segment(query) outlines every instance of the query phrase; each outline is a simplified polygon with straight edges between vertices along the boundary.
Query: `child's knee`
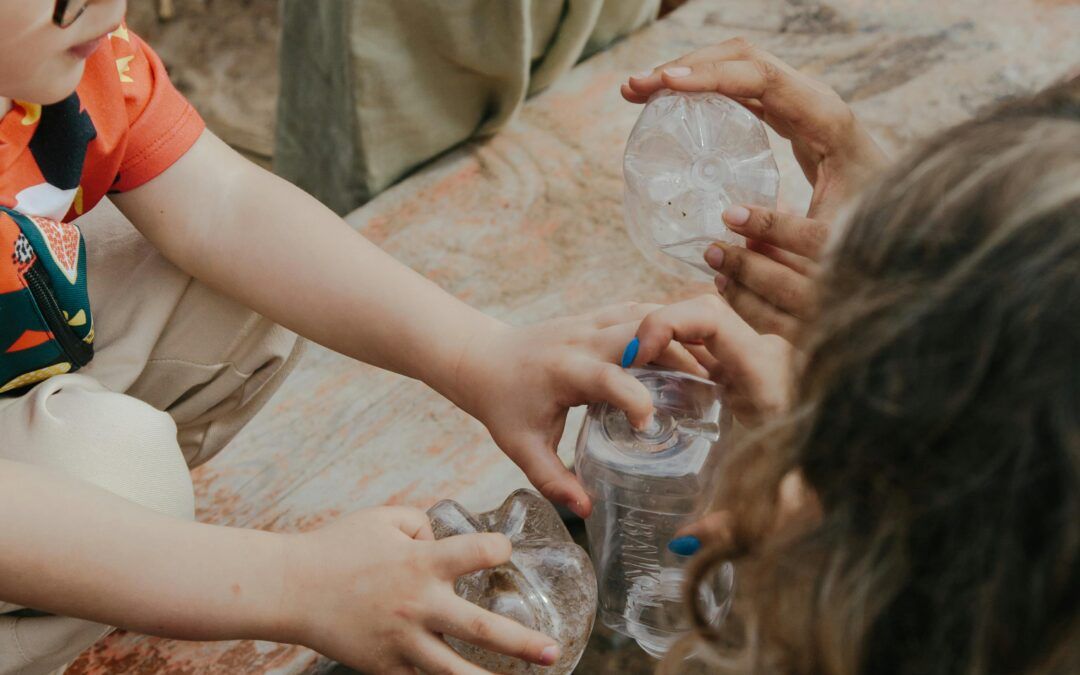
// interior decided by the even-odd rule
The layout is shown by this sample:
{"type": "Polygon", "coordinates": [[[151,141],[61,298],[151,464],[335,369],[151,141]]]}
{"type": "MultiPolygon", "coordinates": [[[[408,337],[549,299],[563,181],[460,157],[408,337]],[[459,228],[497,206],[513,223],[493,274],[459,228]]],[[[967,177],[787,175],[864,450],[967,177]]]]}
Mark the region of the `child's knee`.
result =
{"type": "Polygon", "coordinates": [[[2,411],[4,426],[20,437],[10,450],[0,451],[10,459],[57,469],[159,512],[190,519],[194,517],[194,499],[190,474],[177,442],[175,424],[170,416],[137,399],[107,390],[91,378],[77,375],[57,377],[42,384],[2,411]]]}

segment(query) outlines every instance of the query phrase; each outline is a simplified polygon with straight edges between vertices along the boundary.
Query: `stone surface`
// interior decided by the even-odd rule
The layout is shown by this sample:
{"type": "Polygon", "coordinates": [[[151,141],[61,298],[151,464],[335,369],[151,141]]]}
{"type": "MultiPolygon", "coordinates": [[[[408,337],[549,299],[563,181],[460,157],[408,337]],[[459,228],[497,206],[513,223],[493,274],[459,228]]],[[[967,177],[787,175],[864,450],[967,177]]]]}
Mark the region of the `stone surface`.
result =
{"type": "Polygon", "coordinates": [[[561,659],[551,667],[544,668],[484,650],[452,638],[446,638],[452,647],[470,661],[492,672],[509,674],[564,675],[573,671],[585,648],[596,616],[597,588],[591,561],[583,548],[575,544],[552,504],[532,490],[520,489],[510,494],[498,509],[474,515],[452,500],[441,501],[428,510],[436,539],[457,535],[484,532],[502,533],[510,539],[513,549],[510,562],[489,570],[483,570],[458,578],[454,591],[466,600],[550,636],[558,642],[562,651],[561,659]]]}
{"type": "MultiPolygon", "coordinates": [[[[356,227],[392,253],[470,303],[509,321],[524,322],[587,309],[605,302],[675,300],[710,287],[682,284],[644,263],[623,228],[621,154],[639,108],[621,101],[617,86],[629,74],[700,47],[742,34],[840,90],[888,150],[900,151],[933,131],[963,120],[999,98],[1036,91],[1080,65],[1080,9],[1076,4],[1043,0],[831,0],[695,0],[645,30],[588,61],[529,104],[505,132],[486,142],[467,145],[387,192],[349,219],[356,227]]],[[[526,483],[516,468],[494,446],[483,427],[419,384],[313,347],[279,394],[227,451],[195,473],[199,519],[214,523],[289,531],[314,527],[355,509],[385,503],[429,507],[439,498],[454,498],[471,510],[491,509],[508,491],[526,483]]],[[[74,673],[313,673],[329,669],[318,656],[303,648],[256,642],[188,643],[117,633],[84,655],[70,670],[74,673]]],[[[772,136],[782,177],[781,203],[792,209],[807,203],[809,192],[788,149],[772,136]]],[[[587,650],[577,673],[645,672],[645,666],[623,653],[587,650]]],[[[595,648],[606,647],[600,634],[595,648]]]]}

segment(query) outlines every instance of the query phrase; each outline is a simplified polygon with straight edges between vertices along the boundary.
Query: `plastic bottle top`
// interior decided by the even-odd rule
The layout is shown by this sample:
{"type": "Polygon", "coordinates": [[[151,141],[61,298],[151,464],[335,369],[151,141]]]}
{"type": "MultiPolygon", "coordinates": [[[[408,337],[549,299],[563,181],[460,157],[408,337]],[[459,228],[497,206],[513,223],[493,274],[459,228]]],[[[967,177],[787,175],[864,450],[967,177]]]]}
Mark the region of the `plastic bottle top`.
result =
{"type": "Polygon", "coordinates": [[[714,421],[700,419],[686,416],[684,411],[675,410],[657,407],[650,425],[643,429],[633,428],[624,412],[609,405],[604,411],[602,419],[602,428],[608,439],[617,445],[625,452],[632,452],[636,454],[650,454],[665,451],[681,443],[688,437],[702,437],[711,442],[718,441],[721,431],[720,424],[714,421]]]}
{"type": "MultiPolygon", "coordinates": [[[[724,409],[718,397],[719,392],[715,383],[689,374],[652,368],[630,368],[627,372],[637,378],[650,392],[655,410],[652,424],[644,430],[633,427],[622,410],[607,404],[593,404],[579,435],[576,462],[581,465],[579,475],[586,481],[596,470],[611,471],[629,484],[644,486],[645,477],[677,479],[697,475],[714,454],[712,448],[726,432],[730,425],[730,413],[724,409]]],[[[694,480],[679,489],[691,489],[694,480]]]]}
{"type": "Polygon", "coordinates": [[[728,206],[746,204],[776,207],[779,175],[763,124],[753,113],[734,101],[717,93],[685,93],[663,90],[654,94],[643,110],[629,137],[624,157],[625,215],[631,238],[643,253],[666,270],[684,277],[693,267],[711,277],[714,273],[703,261],[704,250],[715,240],[741,244],[743,239],[726,228],[721,215],[728,206]]]}

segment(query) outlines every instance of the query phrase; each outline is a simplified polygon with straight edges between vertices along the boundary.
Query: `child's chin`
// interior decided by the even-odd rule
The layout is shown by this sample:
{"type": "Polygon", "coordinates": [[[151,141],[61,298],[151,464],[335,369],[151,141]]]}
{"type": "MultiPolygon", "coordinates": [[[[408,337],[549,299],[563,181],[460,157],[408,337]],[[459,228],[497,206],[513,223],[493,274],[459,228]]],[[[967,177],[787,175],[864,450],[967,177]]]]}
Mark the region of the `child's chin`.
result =
{"type": "Polygon", "coordinates": [[[49,85],[42,87],[37,87],[32,96],[20,97],[33,102],[48,105],[62,101],[74,93],[82,78],[84,70],[84,62],[80,60],[76,66],[69,65],[62,70],[60,76],[49,79],[49,85]]]}

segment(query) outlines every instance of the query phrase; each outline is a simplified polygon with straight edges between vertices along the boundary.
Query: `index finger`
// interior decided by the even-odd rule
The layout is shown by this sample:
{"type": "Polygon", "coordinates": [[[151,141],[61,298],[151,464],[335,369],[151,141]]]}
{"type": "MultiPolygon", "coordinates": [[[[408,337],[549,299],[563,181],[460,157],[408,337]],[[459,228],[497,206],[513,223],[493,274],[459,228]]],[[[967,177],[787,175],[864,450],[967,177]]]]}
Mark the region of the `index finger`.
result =
{"type": "Polygon", "coordinates": [[[725,210],[722,216],[728,227],[735,232],[753,240],[764,242],[790,252],[815,260],[819,260],[830,232],[829,226],[823,221],[793,215],[759,206],[737,206],[725,210]]]}
{"type": "Polygon", "coordinates": [[[484,649],[545,666],[553,665],[559,658],[561,650],[553,639],[537,631],[530,629],[511,619],[481,608],[460,598],[455,597],[446,608],[431,619],[428,625],[430,630],[468,642],[484,649]]]}
{"type": "Polygon", "coordinates": [[[530,435],[527,439],[519,442],[508,449],[507,455],[521,470],[542,495],[551,501],[565,506],[582,518],[588,517],[592,509],[591,501],[578,479],[563,463],[557,453],[558,438],[544,438],[538,435],[530,435]]]}
{"type": "Polygon", "coordinates": [[[640,98],[642,102],[657,91],[666,87],[662,76],[663,70],[680,67],[691,67],[704,63],[747,58],[752,48],[751,44],[743,38],[734,38],[689,53],[648,70],[631,76],[622,94],[630,100],[629,94],[640,98]]]}
{"type": "Polygon", "coordinates": [[[707,295],[662,308],[644,319],[638,331],[640,346],[635,362],[647,363],[656,357],[673,339],[682,343],[701,341],[733,384],[743,379],[751,356],[760,338],[759,334],[736,313],[729,304],[715,295],[707,295]]]}
{"type": "Polygon", "coordinates": [[[678,91],[698,92],[709,91],[721,93],[736,100],[753,102],[748,108],[756,114],[764,114],[770,126],[789,139],[797,135],[812,143],[815,151],[824,153],[849,137],[854,115],[850,108],[832,88],[795,69],[770,53],[755,47],[745,39],[735,38],[715,47],[700,50],[658,67],[642,77],[631,77],[623,89],[624,98],[633,102],[642,102],[658,90],[668,88],[678,91]]]}
{"type": "MultiPolygon", "coordinates": [[[[692,66],[667,68],[660,73],[663,86],[679,91],[692,92],[716,92],[735,99],[749,99],[759,101],[763,111],[770,119],[777,118],[787,124],[799,122],[799,131],[803,134],[820,129],[834,115],[832,110],[823,108],[819,92],[805,81],[804,77],[769,59],[755,59],[706,62],[692,66]]],[[[789,135],[781,125],[771,124],[782,135],[789,135]]]]}
{"type": "Polygon", "coordinates": [[[450,536],[432,543],[436,568],[445,581],[453,581],[466,574],[498,566],[508,561],[512,551],[510,540],[504,535],[496,533],[479,533],[450,536]]]}

